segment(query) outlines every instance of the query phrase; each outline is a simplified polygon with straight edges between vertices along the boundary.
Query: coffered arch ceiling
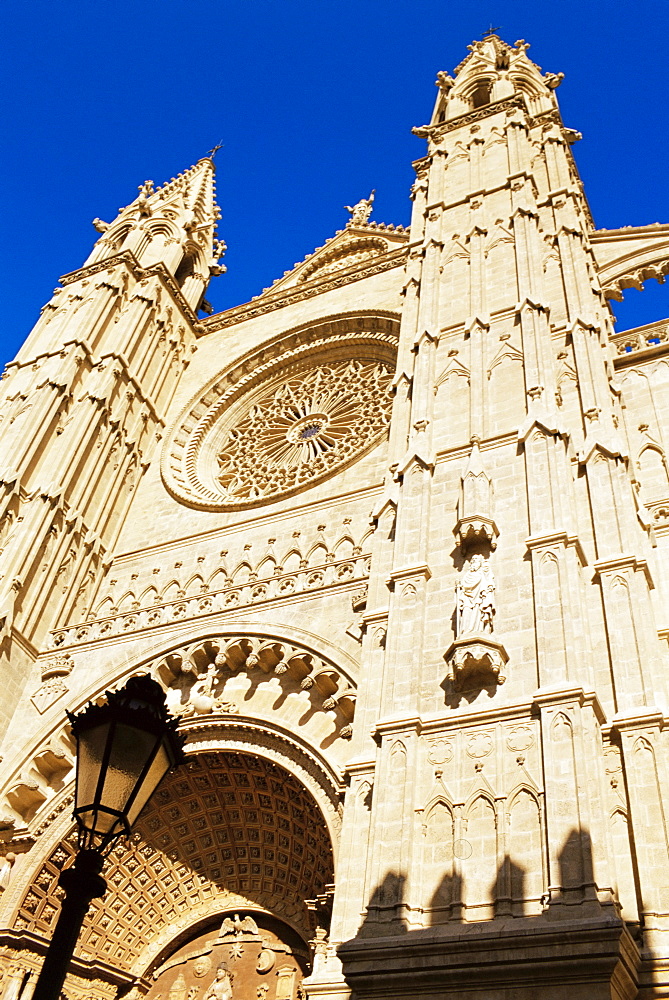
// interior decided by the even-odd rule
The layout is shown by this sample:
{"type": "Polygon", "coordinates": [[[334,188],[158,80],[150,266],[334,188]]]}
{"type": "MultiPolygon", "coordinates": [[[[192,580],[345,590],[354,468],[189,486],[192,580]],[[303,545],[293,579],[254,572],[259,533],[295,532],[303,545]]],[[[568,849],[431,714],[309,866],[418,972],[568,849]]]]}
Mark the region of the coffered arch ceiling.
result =
{"type": "MultiPolygon", "coordinates": [[[[322,812],[311,793],[287,768],[251,752],[247,752],[223,750],[192,754],[186,764],[165,779],[140,818],[130,844],[119,844],[111,854],[104,872],[109,887],[105,898],[93,903],[79,939],[78,955],[140,976],[149,973],[172,946],[198,924],[236,909],[263,911],[279,916],[307,941],[313,932],[306,902],[320,896],[334,879],[333,847],[322,812]]],[[[14,928],[50,939],[59,909],[58,873],[72,860],[76,847],[73,833],[59,843],[46,858],[19,903],[14,928]]]]}

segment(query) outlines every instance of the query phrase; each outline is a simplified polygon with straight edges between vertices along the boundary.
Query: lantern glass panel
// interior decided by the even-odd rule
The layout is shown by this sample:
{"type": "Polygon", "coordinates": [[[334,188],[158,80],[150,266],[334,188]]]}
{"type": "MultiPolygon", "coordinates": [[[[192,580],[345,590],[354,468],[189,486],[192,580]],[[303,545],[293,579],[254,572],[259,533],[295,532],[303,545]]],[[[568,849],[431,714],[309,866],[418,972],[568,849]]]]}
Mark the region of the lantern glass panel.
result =
{"type": "Polygon", "coordinates": [[[80,732],[78,743],[78,769],[77,808],[85,810],[80,814],[80,821],[88,830],[101,835],[108,833],[117,822],[120,816],[124,816],[131,797],[147,765],[151,774],[150,763],[160,737],[154,734],[123,723],[111,722],[80,732]]]}
{"type": "MultiPolygon", "coordinates": [[[[92,811],[81,816],[81,820],[87,828],[91,829],[95,827],[95,816],[94,809],[102,764],[112,722],[108,722],[86,730],[78,735],[77,759],[76,808],[90,807],[92,811]]],[[[112,821],[112,817],[103,817],[107,823],[104,832],[108,829],[112,821]]]]}
{"type": "Polygon", "coordinates": [[[160,737],[150,732],[122,723],[117,723],[112,738],[112,749],[99,804],[125,815],[128,804],[143,773],[153,756],[156,745],[160,741],[160,737]]]}
{"type": "Polygon", "coordinates": [[[128,823],[132,826],[138,817],[144,806],[155,790],[163,777],[174,763],[172,756],[168,751],[166,741],[162,740],[134,800],[131,805],[127,815],[128,823]]]}

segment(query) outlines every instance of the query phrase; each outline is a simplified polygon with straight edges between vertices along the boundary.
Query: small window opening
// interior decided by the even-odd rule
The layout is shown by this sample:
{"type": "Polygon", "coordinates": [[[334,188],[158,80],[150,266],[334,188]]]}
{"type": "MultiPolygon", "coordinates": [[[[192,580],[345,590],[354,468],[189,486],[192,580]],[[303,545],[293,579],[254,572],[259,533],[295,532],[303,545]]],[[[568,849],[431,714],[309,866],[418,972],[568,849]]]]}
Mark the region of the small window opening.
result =
{"type": "Polygon", "coordinates": [[[111,245],[111,249],[114,251],[119,251],[122,247],[129,233],[129,227],[125,226],[116,232],[110,240],[108,237],[108,241],[111,245]]]}
{"type": "Polygon", "coordinates": [[[490,103],[490,96],[491,88],[488,82],[481,82],[472,93],[472,106],[474,109],[485,106],[490,103]]]}
{"type": "Polygon", "coordinates": [[[191,277],[195,273],[194,258],[192,255],[187,254],[183,258],[176,271],[175,276],[175,280],[180,288],[183,286],[187,278],[191,277]]]}

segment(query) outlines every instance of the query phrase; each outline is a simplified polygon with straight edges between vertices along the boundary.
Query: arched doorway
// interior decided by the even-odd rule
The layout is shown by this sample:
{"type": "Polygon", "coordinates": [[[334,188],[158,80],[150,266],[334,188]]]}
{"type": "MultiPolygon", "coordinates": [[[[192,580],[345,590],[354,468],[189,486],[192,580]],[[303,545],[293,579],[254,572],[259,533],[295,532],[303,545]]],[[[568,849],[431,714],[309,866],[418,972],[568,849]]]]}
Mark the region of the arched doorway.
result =
{"type": "MultiPolygon", "coordinates": [[[[76,957],[89,965],[101,992],[81,992],[74,980],[66,994],[69,1000],[93,996],[116,996],[110,968],[136,984],[131,995],[154,1000],[205,1000],[220,967],[233,974],[234,1000],[293,1000],[310,966],[309,944],[317,925],[306,901],[325,898],[334,878],[333,843],[321,807],[286,759],[283,765],[249,745],[245,748],[208,749],[190,754],[186,765],[167,777],[145,809],[130,843],[116,846],[104,868],[109,892],[91,907],[80,938],[76,957]]],[[[59,842],[46,858],[20,902],[14,926],[44,938],[50,938],[58,909],[57,876],[76,850],[72,834],[59,842]]]]}

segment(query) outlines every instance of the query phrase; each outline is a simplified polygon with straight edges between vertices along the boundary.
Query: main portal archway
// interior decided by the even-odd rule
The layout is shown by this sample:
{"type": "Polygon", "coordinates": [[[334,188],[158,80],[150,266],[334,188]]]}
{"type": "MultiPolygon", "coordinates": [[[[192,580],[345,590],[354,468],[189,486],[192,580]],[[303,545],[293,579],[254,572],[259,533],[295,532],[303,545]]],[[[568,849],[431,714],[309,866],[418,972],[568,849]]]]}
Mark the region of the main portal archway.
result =
{"type": "MultiPolygon", "coordinates": [[[[296,997],[299,983],[309,968],[309,943],[315,928],[307,901],[323,897],[334,878],[334,853],[330,831],[316,798],[290,767],[256,751],[251,741],[246,748],[220,748],[191,752],[185,765],[165,779],[142,814],[130,843],[116,846],[104,870],[109,888],[104,899],[94,902],[81,934],[77,954],[102,981],[108,966],[134,978],[140,996],[197,1000],[205,995],[221,963],[237,976],[234,998],[257,1000],[259,986],[267,999],[296,997]]],[[[60,841],[45,859],[20,902],[14,926],[30,935],[50,939],[59,906],[57,880],[60,869],[69,863],[76,849],[73,832],[60,841]]],[[[66,993],[69,1000],[93,996],[73,984],[66,993]]]]}

